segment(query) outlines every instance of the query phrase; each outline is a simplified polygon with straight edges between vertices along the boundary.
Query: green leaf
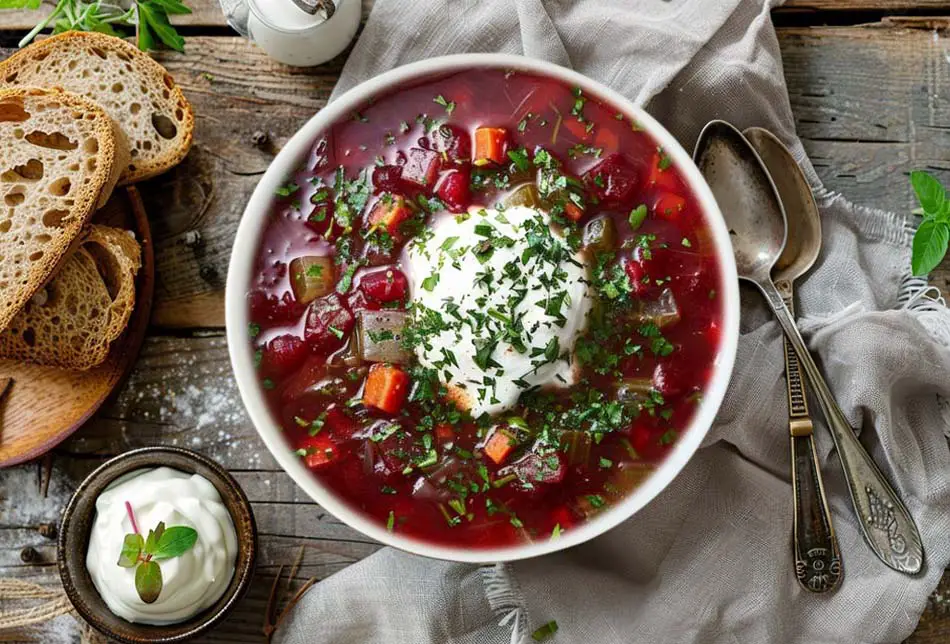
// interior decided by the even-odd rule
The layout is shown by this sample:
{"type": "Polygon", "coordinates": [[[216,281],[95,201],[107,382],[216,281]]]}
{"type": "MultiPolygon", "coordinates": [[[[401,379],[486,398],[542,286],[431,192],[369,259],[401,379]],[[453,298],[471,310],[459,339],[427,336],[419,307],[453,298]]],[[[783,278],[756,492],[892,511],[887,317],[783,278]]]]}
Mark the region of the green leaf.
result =
{"type": "Polygon", "coordinates": [[[150,530],[145,541],[145,554],[154,555],[157,550],[159,541],[165,530],[165,526],[164,522],[160,522],[154,530],[150,530]]]}
{"type": "Polygon", "coordinates": [[[138,562],[144,543],[142,536],[140,534],[130,533],[125,535],[122,548],[120,554],[117,564],[121,567],[128,568],[133,568],[138,562]]]}
{"type": "Polygon", "coordinates": [[[39,8],[41,4],[41,0],[0,0],[0,9],[25,9],[34,10],[39,8]]]}
{"type": "Polygon", "coordinates": [[[195,544],[198,538],[198,534],[193,528],[182,526],[176,526],[166,529],[158,541],[157,550],[153,553],[153,558],[157,560],[162,560],[177,557],[183,554],[192,548],[195,544]]]}
{"type": "Polygon", "coordinates": [[[914,190],[919,201],[926,215],[937,215],[941,210],[946,200],[946,192],[944,188],[937,179],[928,173],[923,171],[913,171],[910,175],[910,179],[914,190]]]}
{"type": "Polygon", "coordinates": [[[161,592],[163,585],[162,573],[159,564],[154,561],[148,561],[140,564],[136,570],[135,577],[135,587],[142,601],[148,604],[154,603],[158,598],[161,592]]]}
{"type": "Polygon", "coordinates": [[[155,45],[154,37],[140,5],[138,11],[137,44],[140,50],[144,51],[155,50],[155,45]]]}
{"type": "Polygon", "coordinates": [[[913,238],[911,265],[913,275],[918,276],[927,275],[939,264],[946,254],[950,237],[950,226],[946,222],[929,219],[924,219],[913,238]]]}
{"type": "Polygon", "coordinates": [[[138,5],[140,19],[147,21],[148,25],[165,45],[177,51],[184,52],[184,40],[169,22],[167,14],[160,8],[149,3],[141,3],[138,5]]]}
{"type": "Polygon", "coordinates": [[[165,13],[172,15],[192,14],[192,10],[181,2],[177,0],[148,0],[148,4],[156,5],[159,8],[165,11],[165,13]]]}

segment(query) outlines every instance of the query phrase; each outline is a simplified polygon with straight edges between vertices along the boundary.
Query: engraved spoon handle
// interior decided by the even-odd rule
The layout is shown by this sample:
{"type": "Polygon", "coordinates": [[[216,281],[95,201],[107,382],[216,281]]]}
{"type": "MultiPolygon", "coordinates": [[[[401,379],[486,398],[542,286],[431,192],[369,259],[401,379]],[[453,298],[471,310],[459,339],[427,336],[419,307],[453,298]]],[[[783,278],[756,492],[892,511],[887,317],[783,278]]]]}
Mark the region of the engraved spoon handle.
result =
{"type": "Polygon", "coordinates": [[[814,389],[825,416],[840,458],[852,501],[864,536],[872,551],[887,565],[897,571],[913,575],[921,571],[923,560],[923,549],[918,530],[906,508],[855,435],[808,350],[780,294],[769,278],[755,281],[762,292],[792,345],[814,389]]]}
{"type": "MultiPolygon", "coordinates": [[[[801,367],[793,347],[787,338],[783,338],[789,411],[790,444],[794,508],[793,535],[796,578],[805,590],[818,593],[831,591],[838,586],[842,576],[840,551],[825,493],[813,433],[813,424],[810,418],[801,367]]],[[[791,313],[793,306],[792,283],[786,282],[781,290],[786,305],[791,313]]]]}

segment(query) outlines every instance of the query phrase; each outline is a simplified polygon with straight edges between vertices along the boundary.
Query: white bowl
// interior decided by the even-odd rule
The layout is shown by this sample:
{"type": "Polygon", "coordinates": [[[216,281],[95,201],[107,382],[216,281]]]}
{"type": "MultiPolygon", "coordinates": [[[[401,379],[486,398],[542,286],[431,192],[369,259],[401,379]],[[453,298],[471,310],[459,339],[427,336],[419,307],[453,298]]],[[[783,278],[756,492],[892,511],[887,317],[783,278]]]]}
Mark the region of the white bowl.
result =
{"type": "Polygon", "coordinates": [[[506,54],[463,54],[429,59],[391,70],[351,89],[311,118],[288,142],[268,168],[249,201],[235,238],[226,287],[226,319],[228,347],[235,375],[244,404],[264,443],[293,480],[313,499],[344,522],[377,541],[417,554],[448,560],[478,563],[517,560],[559,551],[590,540],[633,516],[670,484],[697,449],[712,424],[730,380],[738,340],[739,296],[736,269],[728,233],[715,199],[689,154],[655,119],[615,91],[576,72],[547,62],[506,54]],[[562,534],[559,539],[484,549],[439,545],[387,531],[385,527],[350,507],[312,474],[294,454],[279,425],[271,415],[255,373],[252,344],[248,339],[249,308],[246,299],[265,219],[271,207],[275,190],[284,182],[310,150],[318,135],[334,121],[346,117],[370,98],[420,78],[474,67],[494,67],[519,70],[555,78],[596,96],[631,115],[663,147],[685,179],[700,204],[713,233],[722,282],[720,291],[724,308],[720,351],[714,365],[714,373],[691,423],[653,475],[621,501],[594,518],[562,534]]]}

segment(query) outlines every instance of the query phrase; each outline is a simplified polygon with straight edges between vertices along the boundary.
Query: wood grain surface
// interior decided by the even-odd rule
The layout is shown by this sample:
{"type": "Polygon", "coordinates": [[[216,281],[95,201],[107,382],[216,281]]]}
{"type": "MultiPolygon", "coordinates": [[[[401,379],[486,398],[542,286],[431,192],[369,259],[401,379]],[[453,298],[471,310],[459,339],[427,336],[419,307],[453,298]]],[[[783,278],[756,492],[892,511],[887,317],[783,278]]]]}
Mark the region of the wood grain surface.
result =
{"type": "MultiPolygon", "coordinates": [[[[321,579],[374,552],[379,546],[345,526],[307,498],[277,466],[246,417],[232,378],[223,331],[223,289],[231,243],[246,200],[277,150],[299,126],[326,103],[343,61],[304,71],[274,64],[243,39],[226,35],[213,0],[189,3],[200,10],[188,19],[187,53],[160,56],[194,104],[198,118],[194,148],[182,167],[141,187],[152,218],[158,280],[150,334],[130,379],[111,403],[54,453],[47,499],[37,494],[42,464],[20,466],[0,473],[0,576],[16,576],[50,586],[57,585],[54,541],[47,536],[75,484],[104,459],[133,447],[162,443],[196,449],[218,460],[235,474],[253,503],[261,534],[260,580],[233,616],[202,642],[262,642],[260,631],[269,586],[280,566],[292,567],[302,546],[305,554],[294,581],[296,586],[312,576],[321,579]]],[[[950,184],[950,40],[945,40],[950,0],[792,0],[782,12],[816,13],[810,24],[821,25],[825,16],[848,10],[887,13],[885,22],[868,26],[784,27],[778,30],[793,111],[808,151],[824,183],[860,204],[903,211],[914,205],[906,174],[913,168],[928,167],[950,184]],[[920,19],[927,12],[939,16],[935,22],[920,19]],[[913,13],[912,20],[899,19],[902,10],[913,13]]],[[[935,644],[950,640],[950,575],[935,595],[910,643],[935,644]]],[[[54,633],[26,633],[22,640],[58,644],[71,641],[65,622],[54,633]]],[[[0,29],[15,31],[29,23],[16,14],[0,14],[0,29]]],[[[950,261],[934,274],[934,283],[950,295],[950,261]]]]}

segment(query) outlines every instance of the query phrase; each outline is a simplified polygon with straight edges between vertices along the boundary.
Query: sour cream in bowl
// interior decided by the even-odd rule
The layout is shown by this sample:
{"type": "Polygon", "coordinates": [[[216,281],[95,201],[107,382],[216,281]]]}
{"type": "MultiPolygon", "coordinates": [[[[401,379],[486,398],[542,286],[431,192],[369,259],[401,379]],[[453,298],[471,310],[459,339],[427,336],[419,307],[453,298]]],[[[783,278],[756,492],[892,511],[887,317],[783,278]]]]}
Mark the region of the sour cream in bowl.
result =
{"type": "Polygon", "coordinates": [[[239,485],[221,466],[200,454],[178,448],[152,447],[130,451],[103,464],[81,483],[67,506],[61,523],[57,557],[61,578],[68,597],[83,619],[110,639],[131,644],[181,642],[196,637],[224,619],[248,589],[254,570],[257,548],[256,526],[250,505],[239,485]]]}

